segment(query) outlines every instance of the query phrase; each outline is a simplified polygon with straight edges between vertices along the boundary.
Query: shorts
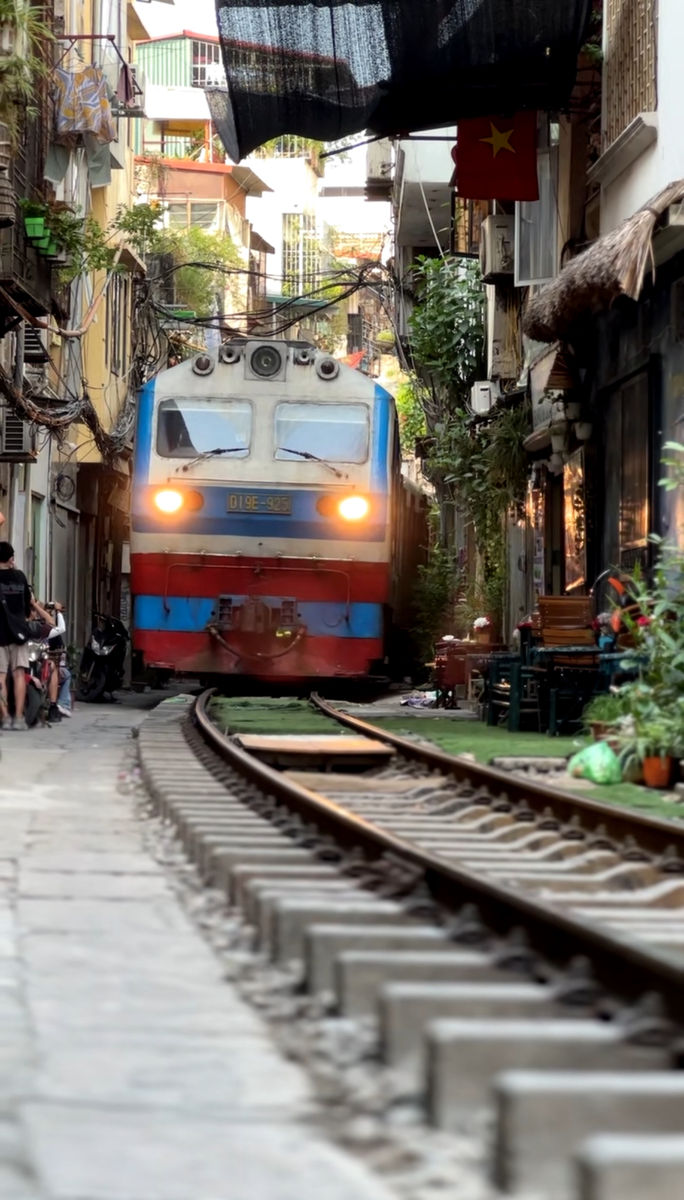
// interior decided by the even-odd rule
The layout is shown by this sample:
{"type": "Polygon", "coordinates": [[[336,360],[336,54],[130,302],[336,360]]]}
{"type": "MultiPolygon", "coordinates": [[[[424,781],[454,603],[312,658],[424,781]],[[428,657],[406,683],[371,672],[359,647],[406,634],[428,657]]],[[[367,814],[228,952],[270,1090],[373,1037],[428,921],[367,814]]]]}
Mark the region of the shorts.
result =
{"type": "Polygon", "coordinates": [[[29,654],[28,645],[11,644],[9,645],[0,645],[0,675],[5,675],[9,670],[13,671],[20,668],[25,669],[29,667],[29,654]]]}

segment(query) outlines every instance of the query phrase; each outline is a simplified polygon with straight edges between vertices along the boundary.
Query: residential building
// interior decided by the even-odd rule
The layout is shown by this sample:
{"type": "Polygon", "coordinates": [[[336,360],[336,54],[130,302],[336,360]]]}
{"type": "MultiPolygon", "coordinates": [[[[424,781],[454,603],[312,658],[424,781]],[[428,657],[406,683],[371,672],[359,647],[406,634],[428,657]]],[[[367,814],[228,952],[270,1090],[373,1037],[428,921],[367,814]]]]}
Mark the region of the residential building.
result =
{"type": "MultiPolygon", "coordinates": [[[[407,315],[407,272],[417,253],[472,252],[478,243],[486,291],[486,369],[472,396],[473,411],[487,421],[504,405],[531,403],[531,426],[525,444],[530,472],[525,516],[511,512],[505,633],[535,607],[539,594],[586,594],[607,569],[648,569],[654,554],[650,533],[681,539],[684,513],[677,509],[677,494],[658,488],[664,442],[684,439],[681,381],[684,371],[684,221],[681,215],[684,183],[669,204],[643,213],[653,227],[652,260],[647,249],[644,283],[633,299],[605,281],[612,268],[613,243],[608,239],[673,180],[684,181],[684,139],[680,130],[677,65],[684,39],[684,11],[676,0],[595,0],[589,39],[579,55],[575,91],[565,113],[538,114],[538,201],[471,206],[459,236],[449,198],[450,144],[416,139],[398,143],[392,175],[395,222],[395,269],[399,285],[397,319],[404,331],[407,315]],[[581,272],[573,264],[586,252],[581,272]]],[[[369,189],[381,187],[383,172],[369,170],[369,189]]]]}
{"type": "Polygon", "coordinates": [[[140,92],[127,70],[132,58],[132,41],[146,34],[139,5],[123,0],[86,6],[70,1],[43,9],[45,22],[54,34],[54,43],[37,42],[34,50],[45,61],[45,75],[36,75],[37,115],[23,114],[17,124],[18,149],[10,173],[15,198],[44,211],[46,229],[55,229],[60,219],[71,221],[70,250],[59,239],[38,250],[18,209],[3,235],[0,305],[0,361],[15,390],[4,389],[1,467],[5,532],[15,546],[17,563],[28,573],[38,594],[57,596],[66,606],[70,640],[83,645],[93,608],[127,616],[128,461],[134,386],[132,318],[136,281],[144,267],[111,227],[118,210],[131,202],[133,179],[131,128],[142,112],[140,92]],[[117,263],[100,250],[113,245],[117,263]],[[94,238],[100,257],[90,255],[94,238]],[[73,107],[73,95],[84,101],[73,107]]]}
{"type": "Polygon", "coordinates": [[[275,248],[255,228],[262,214],[262,205],[249,206],[270,191],[254,163],[237,166],[229,162],[211,124],[204,88],[225,82],[217,36],[184,31],[139,41],[136,50],[136,73],[144,89],[146,119],[140,122],[136,133],[137,197],[139,201],[160,201],[163,225],[172,229],[199,228],[212,233],[227,235],[236,249],[239,273],[226,275],[222,311],[226,316],[226,329],[239,332],[255,326],[247,315],[264,311],[269,259],[275,248]]]}
{"type": "MultiPolygon", "coordinates": [[[[562,124],[558,161],[557,249],[553,281],[529,299],[525,328],[536,337],[542,335],[551,348],[530,347],[530,380],[536,429],[532,439],[535,456],[547,454],[541,445],[545,432],[553,439],[552,454],[537,473],[543,483],[544,585],[547,591],[586,592],[609,567],[626,572],[649,569],[654,555],[651,533],[682,541],[684,531],[676,497],[659,488],[664,442],[684,439],[681,381],[684,359],[681,313],[684,294],[684,232],[681,215],[684,182],[677,203],[661,204],[657,195],[674,180],[684,181],[684,140],[680,130],[677,65],[684,38],[684,13],[676,0],[606,0],[602,6],[603,71],[593,97],[581,99],[578,112],[590,117],[588,129],[575,116],[564,145],[562,124]],[[605,291],[606,272],[611,272],[611,234],[645,207],[653,235],[642,288],[636,288],[635,298],[605,291]],[[573,259],[579,250],[586,250],[583,283],[578,285],[573,259]]],[[[635,238],[628,225],[623,231],[624,248],[635,238]]]]}

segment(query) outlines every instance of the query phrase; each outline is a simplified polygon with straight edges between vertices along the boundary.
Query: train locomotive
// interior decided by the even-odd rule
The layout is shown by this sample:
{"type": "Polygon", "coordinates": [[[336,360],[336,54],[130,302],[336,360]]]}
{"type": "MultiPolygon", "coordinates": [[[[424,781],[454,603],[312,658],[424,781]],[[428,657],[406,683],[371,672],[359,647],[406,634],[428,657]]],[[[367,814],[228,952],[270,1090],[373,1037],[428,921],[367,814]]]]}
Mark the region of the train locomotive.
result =
{"type": "Polygon", "coordinates": [[[226,341],[215,354],[204,352],[155,376],[139,395],[132,493],[131,538],[132,638],[136,665],[163,674],[180,673],[213,680],[233,676],[279,686],[335,679],[357,680],[388,673],[388,662],[397,648],[406,655],[413,583],[426,546],[426,501],[421,492],[402,478],[395,404],[391,396],[370,378],[305,343],[264,339],[226,341]]]}

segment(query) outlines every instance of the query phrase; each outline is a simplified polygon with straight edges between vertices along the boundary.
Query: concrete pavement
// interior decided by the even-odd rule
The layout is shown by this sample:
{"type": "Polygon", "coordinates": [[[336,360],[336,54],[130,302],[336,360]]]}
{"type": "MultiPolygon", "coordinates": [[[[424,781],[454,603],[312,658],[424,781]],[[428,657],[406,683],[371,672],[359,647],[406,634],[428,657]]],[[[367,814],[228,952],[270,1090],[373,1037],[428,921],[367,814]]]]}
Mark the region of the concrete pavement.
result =
{"type": "Polygon", "coordinates": [[[266,1026],[225,981],[223,968],[186,914],[165,871],[145,849],[144,832],[127,779],[136,749],[130,735],[152,705],[170,693],[125,697],[120,705],[78,706],[72,719],[52,728],[0,735],[0,829],[0,1197],[4,1200],[288,1200],[392,1200],[386,1187],[316,1130],[317,1110],[305,1074],[277,1054],[266,1026]]]}

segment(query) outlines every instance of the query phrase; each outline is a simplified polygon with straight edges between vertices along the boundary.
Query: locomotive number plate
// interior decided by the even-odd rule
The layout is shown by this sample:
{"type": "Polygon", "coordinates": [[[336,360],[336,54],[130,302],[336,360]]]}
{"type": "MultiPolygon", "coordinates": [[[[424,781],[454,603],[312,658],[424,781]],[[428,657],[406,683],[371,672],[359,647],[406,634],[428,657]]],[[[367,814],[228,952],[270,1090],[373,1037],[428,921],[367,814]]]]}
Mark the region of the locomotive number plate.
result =
{"type": "Polygon", "coordinates": [[[270,494],[266,493],[228,493],[227,500],[227,512],[275,515],[290,515],[292,510],[291,496],[281,493],[270,494]]]}

